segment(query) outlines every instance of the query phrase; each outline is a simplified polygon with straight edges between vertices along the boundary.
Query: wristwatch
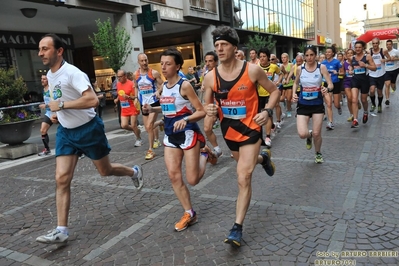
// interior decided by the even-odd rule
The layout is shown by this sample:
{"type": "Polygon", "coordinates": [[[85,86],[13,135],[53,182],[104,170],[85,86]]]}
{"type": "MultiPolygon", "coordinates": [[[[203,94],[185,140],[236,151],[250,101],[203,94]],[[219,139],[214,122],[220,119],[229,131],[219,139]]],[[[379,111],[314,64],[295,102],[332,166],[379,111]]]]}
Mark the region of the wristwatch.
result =
{"type": "Polygon", "coordinates": [[[64,109],[64,101],[60,101],[58,105],[58,106],[60,110],[64,109]]]}
{"type": "Polygon", "coordinates": [[[189,123],[189,118],[190,117],[186,116],[182,119],[187,123],[189,123]]]}
{"type": "Polygon", "coordinates": [[[265,108],[265,109],[260,110],[263,111],[261,112],[266,111],[267,112],[269,117],[272,117],[273,115],[273,110],[269,108],[265,108]]]}

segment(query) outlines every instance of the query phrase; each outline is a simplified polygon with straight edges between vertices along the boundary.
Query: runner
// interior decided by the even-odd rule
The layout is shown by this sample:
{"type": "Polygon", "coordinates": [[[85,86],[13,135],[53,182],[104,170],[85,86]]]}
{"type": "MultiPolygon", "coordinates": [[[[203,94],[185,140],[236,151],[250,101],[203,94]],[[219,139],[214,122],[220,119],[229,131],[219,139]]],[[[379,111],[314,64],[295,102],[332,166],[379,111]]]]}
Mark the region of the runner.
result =
{"type": "Polygon", "coordinates": [[[105,134],[103,121],[96,115],[94,108],[100,103],[91,85],[87,75],[74,66],[66,62],[63,58],[64,48],[62,39],[54,34],[47,34],[40,40],[38,54],[44,65],[50,69],[47,74],[49,89],[52,94],[52,100],[47,104],[51,111],[55,112],[51,117],[52,123],[59,123],[56,136],[56,166],[55,175],[56,191],[55,195],[57,227],[44,235],[37,237],[36,241],[44,244],[64,243],[68,241],[69,236],[68,221],[71,202],[71,185],[79,155],[83,153],[91,159],[100,176],[127,176],[132,179],[134,185],[139,191],[143,185],[143,172],[141,166],[136,165],[131,168],[117,163],[111,163],[109,157],[110,147],[105,134]]]}
{"type": "Polygon", "coordinates": [[[293,65],[293,64],[289,62],[289,57],[287,53],[282,53],[281,58],[282,62],[280,67],[285,73],[283,81],[283,86],[282,95],[280,101],[284,102],[286,106],[286,115],[289,119],[292,115],[291,100],[292,102],[292,90],[293,82],[295,82],[291,79],[286,81],[285,83],[285,78],[288,76],[293,65]]]}
{"type": "Polygon", "coordinates": [[[258,54],[257,50],[253,48],[251,49],[250,50],[249,55],[250,59],[249,63],[253,64],[257,64],[259,63],[258,54]]]}
{"type": "Polygon", "coordinates": [[[160,100],[161,107],[153,107],[149,104],[144,104],[143,111],[146,113],[158,112],[162,111],[164,118],[164,124],[165,132],[164,138],[165,154],[169,155],[164,157],[167,170],[173,189],[185,212],[180,221],[175,224],[175,231],[183,231],[189,226],[197,222],[197,215],[192,206],[189,190],[183,180],[182,167],[183,157],[184,157],[186,172],[186,180],[192,186],[198,184],[205,173],[207,158],[211,152],[207,146],[206,148],[207,152],[201,154],[199,149],[205,146],[205,139],[201,132],[197,122],[205,117],[205,113],[204,108],[190,83],[179,76],[178,72],[184,63],[182,55],[177,49],[168,49],[161,53],[161,66],[163,76],[168,80],[164,83],[160,100]]]}
{"type": "Polygon", "coordinates": [[[334,86],[331,80],[330,75],[325,65],[317,62],[316,60],[317,49],[313,46],[309,46],[305,50],[306,63],[299,68],[297,74],[293,87],[293,91],[295,92],[298,86],[300,86],[299,98],[296,93],[293,93],[293,101],[298,102],[297,107],[297,126],[298,134],[301,139],[306,139],[306,147],[309,151],[312,147],[312,141],[314,142],[315,150],[315,163],[323,163],[324,161],[321,151],[322,139],[321,135],[323,118],[325,111],[324,109],[323,98],[326,99],[325,95],[333,91],[334,86]],[[327,88],[322,86],[322,80],[323,76],[328,85],[327,88]],[[311,117],[312,119],[312,130],[307,129],[311,117]]]}
{"type": "Polygon", "coordinates": [[[369,70],[370,89],[369,94],[372,106],[371,107],[370,112],[373,113],[376,107],[375,95],[375,91],[377,88],[378,102],[378,108],[377,106],[378,113],[382,113],[383,90],[385,81],[385,64],[386,60],[390,61],[390,56],[387,50],[379,47],[380,41],[378,38],[372,38],[372,48],[370,48],[370,53],[376,66],[376,70],[369,70]]]}
{"type": "Polygon", "coordinates": [[[386,61],[385,64],[386,75],[385,80],[385,95],[386,99],[385,103],[387,107],[390,105],[390,93],[392,89],[392,93],[397,90],[396,89],[396,83],[397,77],[399,73],[399,52],[397,49],[393,49],[393,44],[392,40],[387,40],[386,42],[386,46],[391,59],[386,61]]]}
{"type": "Polygon", "coordinates": [[[51,118],[52,114],[53,114],[48,106],[49,102],[52,100],[51,93],[49,89],[48,80],[46,75],[42,75],[41,78],[41,83],[43,87],[43,96],[44,104],[40,104],[39,107],[41,109],[45,109],[45,114],[40,129],[42,141],[44,145],[44,148],[42,152],[38,153],[39,156],[44,156],[51,155],[51,150],[49,146],[49,140],[48,131],[52,124],[51,118]]]}
{"type": "Polygon", "coordinates": [[[343,64],[344,68],[345,74],[343,81],[343,85],[347,99],[347,104],[350,115],[347,120],[348,122],[352,122],[354,119],[352,108],[352,95],[351,91],[352,87],[351,86],[351,82],[353,75],[354,74],[350,74],[351,70],[350,72],[351,61],[353,57],[354,53],[353,49],[348,49],[346,52],[346,59],[343,64]]]}
{"type": "Polygon", "coordinates": [[[243,222],[251,200],[251,177],[257,163],[261,164],[268,175],[273,176],[276,169],[270,158],[270,150],[265,150],[259,155],[260,147],[262,140],[261,128],[273,114],[272,108],[278,102],[280,95],[276,87],[268,78],[264,71],[258,66],[235,58],[235,54],[239,40],[237,33],[234,29],[226,26],[220,26],[212,32],[215,48],[220,60],[221,64],[206,76],[204,80],[205,94],[205,103],[207,115],[216,117],[218,115],[221,122],[221,128],[223,136],[237,163],[237,179],[239,190],[236,206],[236,215],[235,222],[228,237],[223,241],[237,247],[241,246],[243,222]],[[257,82],[270,93],[269,103],[265,106],[260,106],[257,93],[257,82]]]}
{"type": "Polygon", "coordinates": [[[122,70],[118,70],[117,73],[118,82],[117,83],[117,91],[118,97],[113,101],[117,104],[119,101],[121,108],[121,127],[126,130],[133,131],[136,137],[136,141],[135,142],[134,147],[142,146],[141,132],[137,125],[137,118],[139,111],[136,107],[138,101],[136,96],[133,82],[127,79],[126,71],[122,70]]]}
{"type": "MultiPolygon", "coordinates": [[[[140,105],[141,109],[143,105],[147,103],[154,107],[160,106],[159,101],[155,94],[156,91],[161,89],[163,81],[158,71],[151,69],[148,65],[148,59],[145,53],[140,53],[137,58],[138,58],[139,69],[135,73],[134,81],[135,85],[135,95],[138,95],[140,105]]],[[[145,160],[150,160],[154,158],[155,154],[153,150],[154,149],[158,148],[161,144],[159,140],[159,132],[158,128],[154,124],[157,119],[157,113],[153,113],[149,114],[142,111],[143,123],[148,135],[148,149],[145,156],[145,160]]]]}
{"type": "Polygon", "coordinates": [[[333,130],[335,126],[333,122],[332,102],[334,102],[334,106],[337,108],[339,116],[343,113],[340,104],[340,97],[341,91],[340,84],[338,76],[339,70],[343,67],[340,61],[334,58],[336,52],[334,47],[327,47],[325,55],[326,59],[321,62],[324,66],[325,65],[329,73],[334,86],[334,90],[327,92],[329,93],[322,96],[326,97],[325,102],[327,105],[327,112],[328,122],[326,128],[330,130],[333,130]]]}
{"type": "MultiPolygon", "coordinates": [[[[217,122],[218,118],[214,116],[210,116],[206,115],[204,119],[204,131],[206,135],[207,139],[211,144],[213,148],[213,151],[208,158],[209,162],[213,165],[215,165],[216,164],[218,159],[223,153],[217,141],[217,138],[213,130],[219,126],[217,122]]],[[[205,62],[207,69],[207,70],[203,75],[204,77],[216,67],[217,67],[218,61],[218,55],[213,51],[211,51],[206,53],[205,58],[205,62]]],[[[202,86],[202,90],[204,91],[204,86],[202,86]]]]}
{"type": "MultiPolygon", "coordinates": [[[[275,107],[276,113],[276,123],[275,125],[277,129],[280,129],[284,122],[285,115],[282,111],[280,104],[281,98],[281,96],[279,101],[276,105],[275,107]]],[[[282,86],[282,76],[278,75],[274,75],[274,79],[272,80],[275,84],[279,90],[281,95],[282,91],[283,91],[282,86]]],[[[277,58],[275,54],[270,54],[270,61],[278,67],[279,67],[278,59],[277,58]]],[[[281,68],[280,71],[282,74],[281,68]]]]}
{"type": "Polygon", "coordinates": [[[368,122],[368,103],[367,99],[370,87],[369,78],[365,70],[376,70],[376,66],[371,55],[365,54],[365,50],[366,44],[362,41],[356,41],[354,46],[355,48],[355,54],[352,59],[349,74],[353,75],[351,82],[351,90],[352,110],[354,118],[352,123],[351,128],[358,128],[359,125],[358,120],[358,106],[359,90],[361,95],[361,100],[363,107],[364,112],[362,122],[364,124],[368,122]]]}
{"type": "MultiPolygon", "coordinates": [[[[280,69],[276,64],[272,64],[269,60],[270,56],[270,51],[266,48],[261,48],[259,51],[259,65],[263,70],[266,74],[269,80],[273,82],[276,73],[280,80],[276,82],[280,84],[282,77],[280,69]]],[[[257,89],[259,97],[259,106],[266,106],[269,100],[270,94],[268,90],[264,88],[259,84],[257,89]]],[[[265,126],[264,126],[266,134],[265,143],[267,148],[271,148],[272,145],[271,138],[272,127],[274,126],[273,121],[273,116],[267,122],[265,126]]]]}

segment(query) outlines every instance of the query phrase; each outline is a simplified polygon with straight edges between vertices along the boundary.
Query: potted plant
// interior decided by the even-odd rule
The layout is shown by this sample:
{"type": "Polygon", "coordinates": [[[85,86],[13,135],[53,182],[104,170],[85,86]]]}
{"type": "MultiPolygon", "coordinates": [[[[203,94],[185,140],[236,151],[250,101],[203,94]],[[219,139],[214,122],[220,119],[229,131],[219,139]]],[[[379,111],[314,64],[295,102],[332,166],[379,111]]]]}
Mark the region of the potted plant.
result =
{"type": "Polygon", "coordinates": [[[38,109],[39,102],[35,103],[28,102],[23,98],[27,93],[27,87],[22,77],[15,78],[15,71],[13,68],[5,69],[0,67],[0,142],[11,145],[17,145],[28,139],[31,135],[32,125],[35,120],[40,118],[41,114],[40,109],[38,109]]]}

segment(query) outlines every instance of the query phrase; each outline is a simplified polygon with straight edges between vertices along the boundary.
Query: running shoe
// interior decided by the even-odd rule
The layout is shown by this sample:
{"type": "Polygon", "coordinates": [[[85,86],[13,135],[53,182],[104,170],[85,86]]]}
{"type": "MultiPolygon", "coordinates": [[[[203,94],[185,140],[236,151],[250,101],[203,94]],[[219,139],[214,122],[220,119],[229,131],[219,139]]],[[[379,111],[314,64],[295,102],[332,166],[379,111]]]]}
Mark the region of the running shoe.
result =
{"type": "Polygon", "coordinates": [[[275,172],[275,166],[273,162],[271,160],[271,151],[268,149],[263,149],[260,155],[262,156],[263,160],[263,161],[261,164],[266,173],[270,176],[273,176],[275,172]]]}
{"type": "Polygon", "coordinates": [[[342,115],[342,108],[338,108],[338,114],[341,115],[342,115]]]}
{"type": "Polygon", "coordinates": [[[155,154],[152,150],[148,150],[145,156],[146,161],[147,160],[150,160],[154,158],[155,154]]]}
{"type": "Polygon", "coordinates": [[[281,127],[284,123],[284,119],[286,116],[286,114],[284,113],[281,114],[281,119],[280,123],[281,127]]]}
{"type": "Polygon", "coordinates": [[[266,137],[265,142],[265,144],[267,148],[271,148],[271,139],[268,137],[266,137]]]}
{"type": "Polygon", "coordinates": [[[238,228],[238,226],[234,225],[230,232],[229,236],[224,240],[224,243],[229,244],[230,244],[235,247],[239,247],[241,246],[242,232],[242,228],[238,228]]]}
{"type": "Polygon", "coordinates": [[[140,139],[136,140],[135,144],[134,145],[135,147],[139,147],[142,146],[143,142],[141,139],[139,140],[140,139]]]}
{"type": "Polygon", "coordinates": [[[161,146],[161,142],[157,139],[158,140],[154,140],[153,147],[155,149],[160,147],[161,146]]]}
{"type": "Polygon", "coordinates": [[[135,165],[134,164],[133,169],[137,172],[136,177],[132,177],[131,180],[132,178],[133,183],[137,190],[141,190],[143,186],[144,182],[143,177],[143,171],[141,166],[139,165],[135,165]]]}
{"type": "Polygon", "coordinates": [[[378,111],[376,112],[381,113],[382,113],[382,106],[378,106],[378,111]]]}
{"type": "Polygon", "coordinates": [[[376,108],[376,106],[372,105],[370,111],[370,112],[374,112],[376,108]]]}
{"type": "Polygon", "coordinates": [[[368,121],[368,114],[366,113],[363,114],[363,119],[362,120],[363,124],[366,124],[368,121]]]}
{"type": "Polygon", "coordinates": [[[164,131],[164,121],[165,120],[161,119],[159,125],[159,129],[160,131],[164,131]]]}
{"type": "Polygon", "coordinates": [[[312,147],[312,130],[309,130],[310,137],[306,139],[306,147],[309,151],[312,147]]]}
{"type": "Polygon", "coordinates": [[[275,125],[277,129],[281,129],[281,122],[276,122],[276,124],[275,125]]]}
{"type": "Polygon", "coordinates": [[[354,119],[352,122],[351,128],[358,128],[359,127],[359,123],[358,123],[357,119],[354,119]]]}
{"type": "Polygon", "coordinates": [[[291,111],[287,111],[286,114],[287,112],[287,118],[291,118],[292,116],[292,115],[291,111]]]}
{"type": "Polygon", "coordinates": [[[223,152],[220,150],[219,152],[214,149],[213,152],[213,154],[217,156],[218,158],[222,156],[223,152]]]}
{"type": "Polygon", "coordinates": [[[389,107],[390,103],[390,101],[388,98],[385,102],[386,107],[389,107]]]}
{"type": "Polygon", "coordinates": [[[45,147],[42,152],[38,153],[38,156],[44,156],[51,155],[51,151],[46,149],[45,147]]]}
{"type": "Polygon", "coordinates": [[[207,161],[213,165],[215,165],[217,163],[218,159],[218,157],[212,152],[210,148],[206,145],[202,150],[201,148],[201,152],[209,154],[208,155],[207,161]]]}
{"type": "Polygon", "coordinates": [[[349,115],[351,116],[347,118],[347,122],[352,122],[354,119],[353,115],[349,115]]]}
{"type": "Polygon", "coordinates": [[[213,125],[214,126],[211,128],[216,129],[219,127],[219,123],[216,121],[213,125]]]}
{"type": "Polygon", "coordinates": [[[41,236],[40,236],[36,238],[36,242],[44,243],[47,244],[60,243],[64,243],[68,241],[68,234],[65,234],[61,232],[61,231],[57,229],[53,229],[53,230],[48,231],[48,234],[41,236]]]}
{"type": "Polygon", "coordinates": [[[326,128],[329,130],[334,130],[334,126],[335,127],[333,123],[334,122],[328,122],[326,128]]]}
{"type": "Polygon", "coordinates": [[[193,225],[193,224],[197,223],[197,218],[195,210],[194,213],[193,217],[187,212],[186,211],[180,220],[180,221],[175,224],[175,230],[179,232],[184,230],[189,226],[193,225]]]}
{"type": "Polygon", "coordinates": [[[78,159],[84,159],[86,157],[85,154],[82,153],[79,157],[78,159]]]}
{"type": "Polygon", "coordinates": [[[317,153],[315,156],[315,163],[316,163],[320,164],[324,162],[324,161],[323,157],[321,153],[317,153]]]}

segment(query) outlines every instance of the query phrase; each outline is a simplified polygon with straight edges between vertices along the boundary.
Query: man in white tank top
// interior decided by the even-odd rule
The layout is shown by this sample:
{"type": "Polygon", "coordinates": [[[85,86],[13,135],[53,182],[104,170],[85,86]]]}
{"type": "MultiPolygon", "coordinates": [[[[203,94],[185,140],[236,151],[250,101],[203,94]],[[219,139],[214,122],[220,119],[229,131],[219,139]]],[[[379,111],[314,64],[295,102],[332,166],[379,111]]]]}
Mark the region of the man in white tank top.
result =
{"type": "Polygon", "coordinates": [[[371,101],[372,106],[370,112],[374,112],[376,107],[375,96],[375,90],[377,87],[378,103],[378,113],[382,113],[382,105],[383,95],[382,91],[384,86],[385,80],[385,64],[386,60],[390,60],[390,56],[387,50],[379,47],[380,41],[377,37],[372,40],[372,46],[373,46],[370,50],[370,54],[374,61],[377,68],[375,71],[369,70],[370,89],[369,93],[371,101]]]}

